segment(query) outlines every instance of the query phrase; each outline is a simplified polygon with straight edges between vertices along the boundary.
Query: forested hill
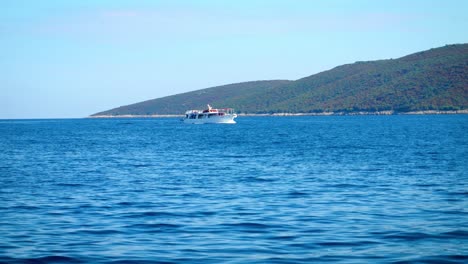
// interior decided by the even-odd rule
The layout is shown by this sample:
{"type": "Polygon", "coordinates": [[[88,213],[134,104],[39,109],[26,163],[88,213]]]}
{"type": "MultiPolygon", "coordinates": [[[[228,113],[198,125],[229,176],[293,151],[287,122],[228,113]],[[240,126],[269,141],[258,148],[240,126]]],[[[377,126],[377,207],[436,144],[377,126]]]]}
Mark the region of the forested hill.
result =
{"type": "Polygon", "coordinates": [[[93,116],[148,115],[182,114],[188,109],[202,109],[208,103],[215,107],[232,107],[241,113],[303,113],[377,111],[391,110],[398,112],[425,110],[455,110],[468,109],[468,44],[456,44],[420,52],[396,59],[362,62],[344,65],[294,81],[281,80],[248,82],[221,86],[170,96],[129,105],[94,114],[93,116]]]}
{"type": "Polygon", "coordinates": [[[114,116],[123,115],[151,115],[184,114],[186,110],[193,109],[205,109],[209,103],[214,107],[222,108],[225,107],[236,107],[236,110],[239,110],[238,104],[232,104],[235,102],[242,102],[248,105],[253,104],[263,96],[272,90],[292,82],[285,80],[275,80],[273,81],[257,81],[232,84],[214,87],[180,94],[146,101],[116,108],[95,114],[92,116],[105,115],[110,115],[114,116]]]}

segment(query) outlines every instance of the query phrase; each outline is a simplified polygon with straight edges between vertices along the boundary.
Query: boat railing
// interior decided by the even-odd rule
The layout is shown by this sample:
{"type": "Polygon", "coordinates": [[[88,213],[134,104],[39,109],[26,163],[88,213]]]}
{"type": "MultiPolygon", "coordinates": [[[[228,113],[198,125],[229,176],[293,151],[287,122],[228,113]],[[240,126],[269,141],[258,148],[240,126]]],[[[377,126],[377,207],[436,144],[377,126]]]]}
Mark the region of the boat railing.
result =
{"type": "Polygon", "coordinates": [[[234,109],[232,108],[220,108],[222,109],[218,109],[218,112],[229,114],[233,114],[234,113],[234,109]]]}
{"type": "Polygon", "coordinates": [[[218,109],[202,110],[190,110],[186,111],[186,114],[193,114],[210,113],[219,113],[230,114],[234,114],[234,109],[232,108],[222,108],[218,109]]]}

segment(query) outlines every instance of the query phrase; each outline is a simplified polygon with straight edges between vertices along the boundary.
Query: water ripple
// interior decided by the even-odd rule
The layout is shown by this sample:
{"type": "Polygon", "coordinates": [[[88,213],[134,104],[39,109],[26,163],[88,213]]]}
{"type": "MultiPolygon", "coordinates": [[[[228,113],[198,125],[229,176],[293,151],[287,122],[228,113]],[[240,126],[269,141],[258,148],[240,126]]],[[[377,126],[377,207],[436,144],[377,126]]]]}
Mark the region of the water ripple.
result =
{"type": "Polygon", "coordinates": [[[468,180],[468,116],[303,117],[273,118],[242,117],[235,126],[188,126],[174,119],[57,120],[0,121],[0,263],[324,263],[466,263],[468,248],[467,192],[468,180]]]}

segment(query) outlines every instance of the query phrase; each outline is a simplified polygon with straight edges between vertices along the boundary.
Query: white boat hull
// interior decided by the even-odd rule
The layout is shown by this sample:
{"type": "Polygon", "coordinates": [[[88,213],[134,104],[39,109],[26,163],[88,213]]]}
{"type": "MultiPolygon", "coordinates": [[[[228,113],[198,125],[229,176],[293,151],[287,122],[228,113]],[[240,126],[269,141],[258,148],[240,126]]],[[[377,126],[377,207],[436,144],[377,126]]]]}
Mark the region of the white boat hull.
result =
{"type": "Polygon", "coordinates": [[[218,116],[213,116],[209,117],[205,115],[201,118],[189,119],[191,118],[185,118],[183,119],[184,123],[193,124],[234,124],[237,122],[233,119],[237,117],[237,114],[226,114],[228,115],[218,116]]]}

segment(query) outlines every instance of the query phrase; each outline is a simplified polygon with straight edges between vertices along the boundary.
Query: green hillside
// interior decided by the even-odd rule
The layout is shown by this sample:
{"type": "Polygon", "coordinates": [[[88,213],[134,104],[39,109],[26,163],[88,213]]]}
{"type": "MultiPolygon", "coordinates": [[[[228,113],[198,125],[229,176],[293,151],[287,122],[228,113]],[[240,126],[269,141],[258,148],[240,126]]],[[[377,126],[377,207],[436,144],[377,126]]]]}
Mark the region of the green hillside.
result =
{"type": "Polygon", "coordinates": [[[106,111],[94,114],[94,116],[99,115],[151,115],[156,114],[160,115],[173,114],[184,114],[187,109],[205,109],[207,104],[211,104],[216,107],[231,107],[239,109],[245,104],[250,105],[255,103],[255,100],[272,90],[291,82],[286,80],[275,80],[273,81],[256,81],[225,85],[165,97],[146,101],[116,108],[106,111]]]}
{"type": "Polygon", "coordinates": [[[398,112],[422,110],[451,110],[468,109],[468,44],[460,44],[442,47],[409,55],[401,58],[366,62],[358,62],[341,66],[294,81],[279,80],[271,81],[259,81],[225,85],[147,101],[117,108],[95,114],[93,115],[118,115],[181,114],[188,109],[204,108],[208,102],[215,107],[232,107],[242,113],[306,113],[331,111],[336,112],[373,111],[392,110],[398,112]]]}

